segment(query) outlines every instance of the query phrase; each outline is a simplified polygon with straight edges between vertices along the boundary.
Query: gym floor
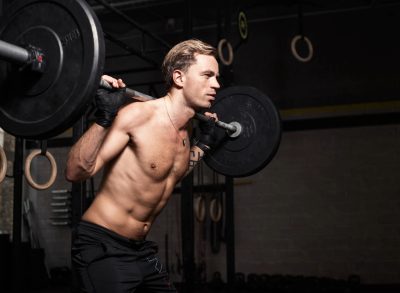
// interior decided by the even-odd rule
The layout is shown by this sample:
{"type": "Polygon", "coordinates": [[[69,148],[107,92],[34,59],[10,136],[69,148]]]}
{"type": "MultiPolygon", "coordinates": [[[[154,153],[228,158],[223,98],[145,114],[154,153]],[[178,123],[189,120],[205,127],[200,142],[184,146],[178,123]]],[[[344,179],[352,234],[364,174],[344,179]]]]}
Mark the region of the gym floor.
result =
{"type": "MultiPolygon", "coordinates": [[[[356,290],[350,291],[345,291],[333,290],[329,291],[325,290],[297,290],[293,291],[285,290],[260,290],[256,289],[248,290],[226,290],[204,289],[196,289],[192,292],[194,293],[248,293],[256,292],[263,293],[318,293],[396,293],[400,292],[400,285],[364,285],[356,290]]],[[[62,288],[58,287],[43,289],[39,290],[35,290],[23,291],[26,293],[72,293],[71,288],[67,287],[62,288]]],[[[2,293],[14,293],[11,291],[5,291],[1,290],[2,293]]],[[[183,292],[184,291],[178,291],[183,292]]]]}

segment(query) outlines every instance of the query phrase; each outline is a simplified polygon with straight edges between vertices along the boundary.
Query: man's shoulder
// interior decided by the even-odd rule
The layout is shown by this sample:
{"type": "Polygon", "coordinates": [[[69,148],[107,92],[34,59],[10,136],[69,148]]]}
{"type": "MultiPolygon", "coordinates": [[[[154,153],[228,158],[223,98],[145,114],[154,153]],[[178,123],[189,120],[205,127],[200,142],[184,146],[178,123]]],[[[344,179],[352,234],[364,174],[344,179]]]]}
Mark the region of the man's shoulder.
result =
{"type": "Polygon", "coordinates": [[[118,115],[120,119],[126,120],[130,122],[135,122],[141,124],[141,122],[146,121],[147,121],[156,115],[159,108],[159,104],[157,100],[153,100],[155,101],[139,102],[134,102],[127,105],[119,111],[118,115]]]}

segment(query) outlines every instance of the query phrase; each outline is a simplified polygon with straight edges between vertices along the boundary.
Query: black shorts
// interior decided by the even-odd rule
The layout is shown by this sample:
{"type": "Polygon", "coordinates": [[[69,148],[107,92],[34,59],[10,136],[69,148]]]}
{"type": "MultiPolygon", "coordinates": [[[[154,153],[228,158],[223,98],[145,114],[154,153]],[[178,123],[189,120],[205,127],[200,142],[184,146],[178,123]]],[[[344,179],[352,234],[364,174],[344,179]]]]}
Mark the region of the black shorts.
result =
{"type": "Polygon", "coordinates": [[[72,247],[72,267],[78,280],[81,292],[111,293],[134,292],[176,292],[176,290],[170,282],[165,268],[157,255],[157,246],[155,242],[143,240],[144,241],[134,241],[117,234],[116,233],[98,225],[89,222],[81,221],[74,231],[72,247]]]}

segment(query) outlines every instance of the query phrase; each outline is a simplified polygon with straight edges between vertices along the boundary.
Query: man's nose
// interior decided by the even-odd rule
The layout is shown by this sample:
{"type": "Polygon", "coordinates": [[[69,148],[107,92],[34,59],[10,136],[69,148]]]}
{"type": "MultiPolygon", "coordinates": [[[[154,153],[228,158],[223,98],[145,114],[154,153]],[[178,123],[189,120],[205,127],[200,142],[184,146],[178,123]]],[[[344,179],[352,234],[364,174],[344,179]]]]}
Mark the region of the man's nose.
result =
{"type": "Polygon", "coordinates": [[[215,78],[212,86],[213,88],[218,89],[220,88],[220,85],[217,79],[215,78]]]}

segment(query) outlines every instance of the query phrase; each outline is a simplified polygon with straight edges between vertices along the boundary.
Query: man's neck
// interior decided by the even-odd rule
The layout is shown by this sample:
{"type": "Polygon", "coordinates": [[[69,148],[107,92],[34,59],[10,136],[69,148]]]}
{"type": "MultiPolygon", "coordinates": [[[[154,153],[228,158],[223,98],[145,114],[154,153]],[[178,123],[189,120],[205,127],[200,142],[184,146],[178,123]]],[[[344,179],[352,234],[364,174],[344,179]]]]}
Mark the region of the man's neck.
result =
{"type": "Polygon", "coordinates": [[[175,126],[179,129],[185,128],[189,120],[193,117],[195,113],[194,109],[189,106],[183,96],[181,92],[176,90],[170,90],[165,97],[169,113],[169,114],[174,121],[175,126]]]}

